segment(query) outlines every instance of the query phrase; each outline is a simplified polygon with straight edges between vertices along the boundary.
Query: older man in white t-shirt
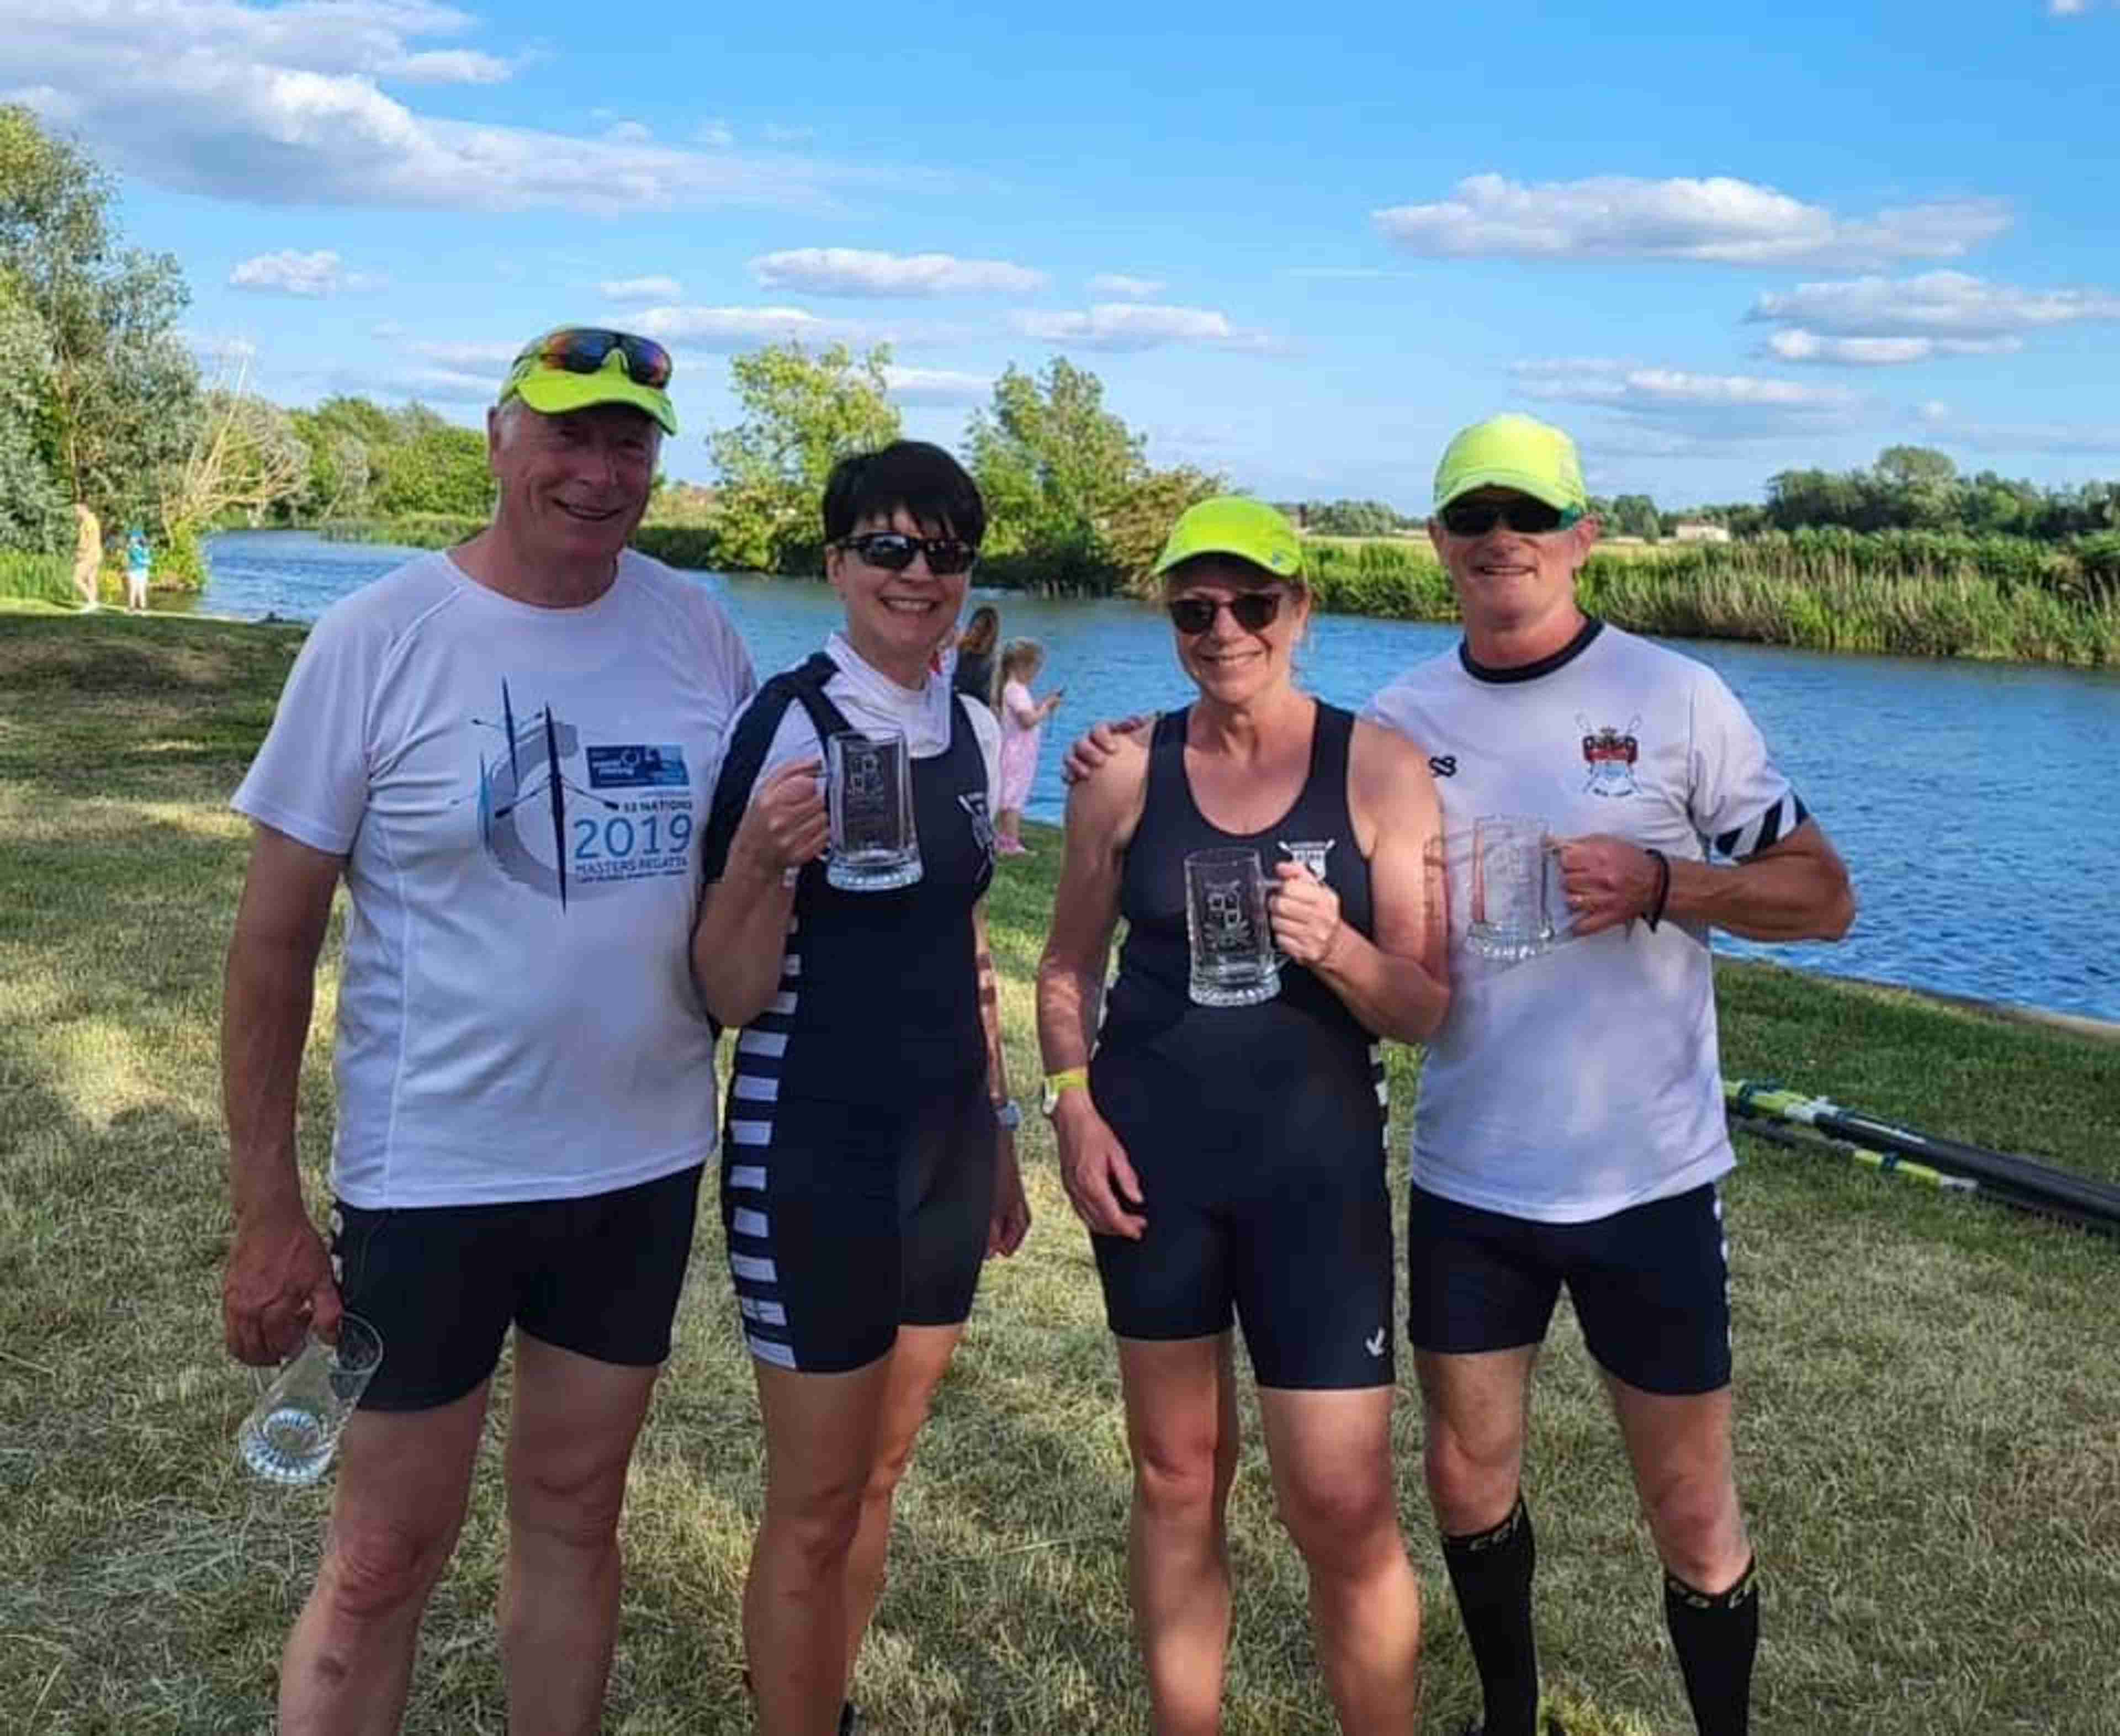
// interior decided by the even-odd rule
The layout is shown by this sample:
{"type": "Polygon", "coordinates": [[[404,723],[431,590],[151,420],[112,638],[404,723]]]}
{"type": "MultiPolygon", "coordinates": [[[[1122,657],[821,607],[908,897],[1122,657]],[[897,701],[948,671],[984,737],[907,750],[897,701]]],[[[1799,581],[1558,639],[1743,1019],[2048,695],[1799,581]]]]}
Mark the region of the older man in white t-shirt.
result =
{"type": "Polygon", "coordinates": [[[492,1375],[510,1326],[516,1332],[501,1629],[511,1731],[583,1733],[598,1729],[620,1598],[619,1519],[630,1456],[663,1358],[689,1251],[701,1168],[715,1147],[714,1029],[694,991],[687,961],[708,806],[728,725],[755,685],[746,651],[704,587],[625,547],[645,506],[664,432],[675,433],[667,351],[630,333],[565,328],[521,351],[488,418],[489,458],[500,495],[492,524],[457,549],[421,556],[332,607],[309,635],[235,804],[258,828],[229,957],[222,1036],[235,1232],[223,1291],[228,1347],[242,1361],[267,1364],[351,1310],[379,1329],[383,1362],[344,1436],[326,1553],[281,1666],[281,1729],[301,1734],[393,1730],[402,1715],[421,1618],[463,1517],[492,1375]],[[340,879],[351,896],[338,1001],[330,1246],[308,1218],[295,1157],[295,1102],[318,956],[340,879]]]}
{"type": "Polygon", "coordinates": [[[1530,1374],[1559,1290],[1564,1283],[1608,1387],[1665,1576],[1667,1620],[1701,1736],[1740,1736],[1746,1727],[1758,1615],[1755,1580],[1732,1469],[1727,1252],[1717,1180],[1734,1165],[1722,1106],[1709,929],[1761,939],[1839,938],[1854,915],[1846,872],[1729,689],[1704,665],[1585,616],[1574,584],[1598,533],[1568,435],[1525,417],[1502,415],[1460,432],[1440,462],[1429,532],[1461,603],[1464,640],[1384,689],[1369,713],[1420,743],[1435,774],[1453,867],[1450,1013],[1425,1057],[1416,1117],[1408,1240],[1409,1324],[1424,1399],[1425,1468],[1446,1561],[1485,1694],[1484,1736],[1529,1736],[1541,1725],[1532,1617],[1532,1532],[1520,1487],[1530,1374]],[[1463,835],[1484,816],[1535,816],[1557,840],[1563,942],[1529,957],[1490,958],[1468,947],[1463,835]]]}

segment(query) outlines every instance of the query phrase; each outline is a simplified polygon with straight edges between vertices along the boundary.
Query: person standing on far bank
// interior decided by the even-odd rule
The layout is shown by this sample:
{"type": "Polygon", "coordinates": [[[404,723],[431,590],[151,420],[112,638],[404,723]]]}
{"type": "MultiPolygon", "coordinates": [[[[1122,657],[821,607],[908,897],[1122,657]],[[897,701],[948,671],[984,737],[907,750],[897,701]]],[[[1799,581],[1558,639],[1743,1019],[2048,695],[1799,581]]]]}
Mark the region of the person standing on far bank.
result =
{"type": "Polygon", "coordinates": [[[508,1728],[514,1736],[592,1736],[599,1728],[621,1595],[618,1527],[630,1454],[662,1361],[686,1264],[702,1166],[715,1147],[714,1026],[693,991],[688,953],[710,793],[727,728],[755,685],[747,653],[707,589],[625,547],[645,508],[664,432],[675,434],[667,351],[630,333],[566,328],[523,348],[488,415],[488,458],[500,493],[493,524],[458,548],[421,556],[327,610],[295,661],[272,729],[233,800],[257,830],[228,961],[221,1044],[235,1231],[223,1286],[227,1345],[243,1362],[269,1364],[352,1310],[379,1329],[384,1359],[343,1436],[324,1559],[281,1659],[278,1728],[288,1736],[374,1736],[402,1720],[424,1608],[457,1543],[503,1340],[515,1329],[500,1613],[508,1728]],[[318,955],[339,880],[351,895],[338,1006],[331,1245],[310,1224],[295,1162],[295,1106],[318,955]]]}
{"type": "Polygon", "coordinates": [[[126,542],[128,609],[132,612],[144,612],[147,609],[151,558],[149,543],[143,531],[137,525],[129,529],[126,542]]]}
{"type": "Polygon", "coordinates": [[[962,632],[955,641],[954,660],[949,672],[953,690],[975,698],[992,710],[996,706],[996,660],[1000,629],[999,612],[993,605],[983,604],[973,610],[962,632]]]}
{"type": "Polygon", "coordinates": [[[1461,431],[1440,460],[1428,531],[1462,607],[1463,641],[1384,689],[1365,714],[1420,742],[1434,770],[1446,831],[1462,836],[1482,816],[1537,816],[1553,837],[1566,909],[1561,942],[1519,962],[1484,959],[1466,945],[1467,899],[1452,897],[1451,1009],[1425,1058],[1413,1137],[1408,1240],[1409,1327],[1423,1399],[1425,1475],[1448,1569],[1483,1688],[1482,1736],[1532,1736],[1541,1718],[1532,1622],[1533,1534],[1521,1478],[1532,1367],[1564,1283],[1611,1398],[1663,1573],[1667,1621],[1700,1736],[1744,1736],[1759,1633],[1758,1580],[1734,1478],[1726,1229],[1717,1182],[1734,1166],[1721,1091],[1709,935],[1712,927],[1757,940],[1839,939],[1856,909],[1845,868],[1727,686],[1704,665],[1585,615],[1575,582],[1598,534],[1570,438],[1529,417],[1501,415],[1461,431]]]}
{"type": "Polygon", "coordinates": [[[100,602],[100,570],[104,553],[100,524],[95,514],[86,504],[77,501],[72,505],[77,525],[77,543],[72,572],[74,584],[84,610],[95,610],[100,602]]]}

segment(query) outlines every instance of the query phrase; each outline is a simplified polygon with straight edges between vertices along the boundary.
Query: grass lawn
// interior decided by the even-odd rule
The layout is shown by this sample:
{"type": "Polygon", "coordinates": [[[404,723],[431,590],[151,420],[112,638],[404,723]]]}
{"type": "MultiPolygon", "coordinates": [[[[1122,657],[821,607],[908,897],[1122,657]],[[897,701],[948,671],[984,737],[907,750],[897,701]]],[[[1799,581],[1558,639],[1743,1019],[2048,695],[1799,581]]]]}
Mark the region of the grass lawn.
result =
{"type": "MultiPolygon", "coordinates": [[[[298,637],[286,627],[0,611],[0,1729],[26,1733],[255,1732],[268,1729],[276,1655],[312,1572],[328,1493],[262,1488],[238,1473],[229,1443],[254,1387],[221,1350],[216,1285],[226,1239],[215,1053],[220,963],[247,843],[225,800],[264,727],[298,637]]],[[[2120,1731],[2120,1245],[1749,1138],[1727,1191],[1737,1330],[1741,1470],[1765,1577],[1757,1729],[1797,1736],[2120,1731]]],[[[1048,1137],[1034,1119],[1025,1143],[1036,1223],[1022,1255],[993,1269],[902,1501],[893,1573],[855,1690],[882,1731],[1138,1732],[1146,1716],[1127,1625],[1123,1539],[1128,1480],[1113,1359],[1087,1245],[1055,1182],[1048,1137]]],[[[712,1210],[704,1212],[676,1351],[635,1465],[625,1529],[630,1572],[608,1728],[630,1733],[743,1731],[737,1601],[760,1485],[754,1406],[712,1210]]],[[[1727,1071],[1778,1078],[1922,1127],[2120,1177],[2120,1046],[1885,992],[1728,965],[1721,975],[1727,1071]]],[[[1549,1681],[1578,1736],[1690,1731],[1662,1627],[1657,1571],[1580,1338],[1564,1308],[1537,1379],[1528,1484],[1541,1539],[1540,1631],[1549,1681]]],[[[1237,1611],[1226,1729],[1263,1736],[1332,1729],[1306,1633],[1300,1566],[1275,1522],[1262,1456],[1252,1448],[1234,1500],[1237,1611]]],[[[408,1729],[454,1734],[504,1729],[491,1620],[501,1534],[491,1454],[456,1561],[432,1604],[408,1729]]],[[[1418,1482],[1419,1419],[1408,1403],[1397,1426],[1404,1519],[1429,1596],[1428,1731],[1454,1731],[1477,1701],[1418,1482]]],[[[1030,981],[1051,891],[1055,837],[1033,827],[1036,856],[1005,865],[992,902],[1016,1081],[1034,1080],[1030,981]]],[[[304,1150],[319,1208],[329,1119],[328,970],[305,1080],[304,1150]]],[[[1415,1058],[1397,1056],[1392,1091],[1402,1119],[1413,1097],[1415,1058]]]]}

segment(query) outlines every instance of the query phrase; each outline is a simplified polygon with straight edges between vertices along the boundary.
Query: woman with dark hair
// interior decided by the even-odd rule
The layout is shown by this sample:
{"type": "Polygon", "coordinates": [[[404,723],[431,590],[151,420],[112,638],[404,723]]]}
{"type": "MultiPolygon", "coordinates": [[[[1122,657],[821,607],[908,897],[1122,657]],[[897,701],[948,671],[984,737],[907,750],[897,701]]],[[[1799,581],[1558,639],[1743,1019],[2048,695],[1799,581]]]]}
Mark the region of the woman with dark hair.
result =
{"type": "Polygon", "coordinates": [[[955,644],[955,660],[951,679],[955,691],[968,694],[994,709],[996,698],[996,654],[1000,630],[998,611],[993,606],[983,604],[974,610],[955,644]]]}
{"type": "Polygon", "coordinates": [[[1017,1248],[1027,1228],[982,900],[992,874],[998,728],[988,709],[954,693],[932,659],[957,618],[986,517],[975,484],[946,451],[904,440],[835,466],[823,500],[827,578],[844,603],[844,625],[816,656],[766,682],[732,727],[703,854],[704,886],[691,967],[709,1012],[738,1034],[723,1143],[722,1209],[742,1330],[753,1361],[765,1434],[766,1496],[744,1595],[744,1641],[762,1730],[772,1736],[815,1736],[852,1724],[845,1687],[882,1582],[893,1495],[969,1311],[983,1259],[1017,1248]],[[821,861],[830,832],[820,777],[825,742],[848,728],[904,738],[919,877],[888,890],[844,890],[830,883],[821,861]]]}
{"type": "Polygon", "coordinates": [[[1198,692],[1146,736],[1124,734],[1070,794],[1059,889],[1039,980],[1039,1035],[1064,1186],[1091,1236],[1118,1358],[1135,1475],[1129,1541],[1133,1614],[1159,1736],[1217,1731],[1231,1604],[1225,1512],[1239,1450],[1230,1326],[1240,1321],[1253,1368],[1277,1506],[1307,1567],[1316,1650],[1343,1731],[1399,1734],[1414,1729],[1418,1701],[1419,1590],[1398,1528],[1392,1454],[1393,1240],[1385,1179],[1383,1036],[1418,1041],[1437,1028],[1448,1003],[1441,904],[1426,862],[1439,813],[1430,773],[1411,741],[1301,692],[1291,663],[1310,616],[1299,540],[1281,514],[1257,500],[1221,496],[1181,516],[1157,565],[1179,664],[1198,692]],[[1235,996],[1194,978],[1190,917],[1249,947],[1257,980],[1235,996]],[[1191,910],[1192,864],[1245,854],[1272,889],[1260,925],[1230,880],[1191,910]],[[1122,915],[1129,924],[1117,978],[1100,1017],[1110,938],[1122,915]]]}

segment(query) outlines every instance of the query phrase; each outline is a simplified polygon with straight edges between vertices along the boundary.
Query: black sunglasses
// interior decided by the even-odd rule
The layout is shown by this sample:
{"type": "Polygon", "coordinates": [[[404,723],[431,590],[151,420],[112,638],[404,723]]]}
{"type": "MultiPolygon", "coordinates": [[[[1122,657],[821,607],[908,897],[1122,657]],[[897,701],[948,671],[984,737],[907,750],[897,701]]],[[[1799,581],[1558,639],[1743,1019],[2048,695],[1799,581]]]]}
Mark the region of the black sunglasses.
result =
{"type": "Polygon", "coordinates": [[[654,341],[615,330],[595,328],[567,328],[552,333],[528,347],[518,358],[518,363],[532,357],[544,366],[577,374],[593,374],[600,370],[615,349],[621,355],[627,375],[636,384],[655,390],[667,386],[674,366],[669,351],[654,341]]]}
{"type": "Polygon", "coordinates": [[[952,576],[969,571],[977,556],[976,547],[959,538],[915,537],[895,531],[863,533],[843,539],[839,546],[853,551],[867,565],[895,573],[906,570],[917,555],[924,555],[929,571],[937,576],[952,576]]]}
{"type": "Polygon", "coordinates": [[[1583,516],[1579,508],[1560,509],[1527,496],[1503,501],[1457,502],[1443,508],[1438,515],[1446,531],[1460,538],[1477,538],[1489,533],[1499,521],[1515,533],[1532,535],[1549,533],[1573,526],[1583,516]]]}
{"type": "Polygon", "coordinates": [[[1200,597],[1182,597],[1167,601],[1166,610],[1176,630],[1190,637],[1209,631],[1220,610],[1226,608],[1237,626],[1247,631],[1259,632],[1276,618],[1281,602],[1281,593],[1272,589],[1242,593],[1227,600],[1200,597]]]}

